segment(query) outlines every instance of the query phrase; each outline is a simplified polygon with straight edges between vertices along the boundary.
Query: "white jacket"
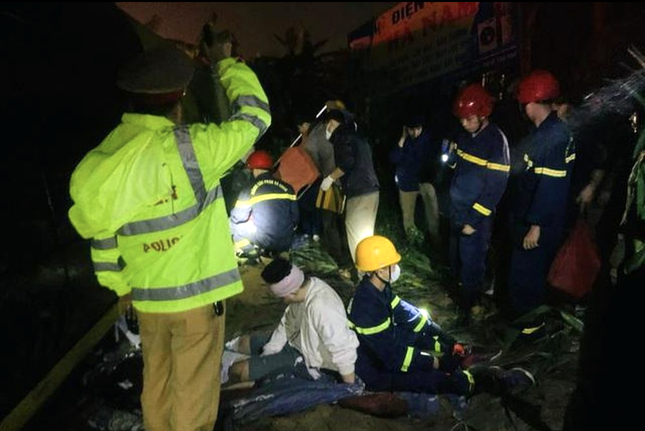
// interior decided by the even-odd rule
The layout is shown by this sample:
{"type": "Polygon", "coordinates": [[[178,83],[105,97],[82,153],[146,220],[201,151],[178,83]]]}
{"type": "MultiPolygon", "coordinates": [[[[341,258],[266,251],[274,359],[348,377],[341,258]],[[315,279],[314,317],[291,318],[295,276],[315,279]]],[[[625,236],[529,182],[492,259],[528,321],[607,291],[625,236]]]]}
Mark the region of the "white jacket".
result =
{"type": "Polygon", "coordinates": [[[356,349],[359,343],[355,333],[348,326],[347,316],[342,301],[336,292],[326,282],[311,276],[306,297],[304,302],[290,304],[285,311],[278,326],[274,331],[269,341],[263,348],[263,356],[280,352],[288,340],[290,345],[301,353],[309,370],[310,375],[315,379],[320,376],[318,369],[323,368],[337,371],[343,375],[354,373],[354,365],[357,358],[356,349]]]}

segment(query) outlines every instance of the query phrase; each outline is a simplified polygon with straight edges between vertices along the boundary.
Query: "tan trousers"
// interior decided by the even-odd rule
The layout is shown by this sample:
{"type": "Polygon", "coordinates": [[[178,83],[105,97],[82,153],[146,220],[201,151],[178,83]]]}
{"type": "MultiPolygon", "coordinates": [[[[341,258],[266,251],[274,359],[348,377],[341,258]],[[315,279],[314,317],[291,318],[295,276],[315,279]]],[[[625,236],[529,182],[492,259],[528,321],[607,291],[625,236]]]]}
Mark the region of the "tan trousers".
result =
{"type": "Polygon", "coordinates": [[[419,191],[415,191],[407,192],[399,189],[399,198],[403,221],[404,232],[407,233],[411,228],[415,227],[415,214],[416,202],[419,195],[419,191]]]}
{"type": "Polygon", "coordinates": [[[356,262],[355,253],[356,255],[356,247],[361,240],[374,234],[374,230],[379,201],[379,192],[375,192],[369,194],[348,198],[346,204],[345,222],[349,249],[354,263],[356,262]]]}
{"type": "Polygon", "coordinates": [[[138,313],[144,365],[143,392],[141,398],[145,431],[212,431],[216,420],[219,401],[220,375],[220,363],[223,347],[225,315],[216,316],[212,304],[180,313],[138,313]]]}
{"type": "Polygon", "coordinates": [[[430,183],[419,183],[420,189],[418,192],[406,192],[399,189],[399,197],[403,220],[403,226],[406,234],[410,228],[414,227],[415,211],[417,199],[420,193],[424,206],[424,212],[430,237],[434,241],[439,240],[439,219],[437,198],[434,186],[430,183]]]}

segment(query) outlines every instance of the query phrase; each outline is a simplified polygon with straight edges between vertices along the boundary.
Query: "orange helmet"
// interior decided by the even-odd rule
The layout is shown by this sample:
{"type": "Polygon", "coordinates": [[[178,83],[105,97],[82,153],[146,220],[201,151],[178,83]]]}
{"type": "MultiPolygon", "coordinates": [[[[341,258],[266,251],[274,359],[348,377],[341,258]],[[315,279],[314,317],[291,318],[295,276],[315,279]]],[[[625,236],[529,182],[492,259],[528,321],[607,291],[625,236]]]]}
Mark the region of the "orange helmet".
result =
{"type": "Polygon", "coordinates": [[[246,167],[249,169],[271,169],[273,165],[273,159],[271,155],[267,152],[262,150],[257,150],[251,154],[248,158],[246,162],[246,167]]]}
{"type": "Polygon", "coordinates": [[[389,239],[382,236],[375,235],[366,238],[359,242],[356,251],[356,267],[363,272],[372,272],[395,264],[399,262],[401,258],[394,245],[389,239]]]}
{"type": "Polygon", "coordinates": [[[487,117],[492,113],[493,107],[493,99],[487,91],[479,84],[470,84],[461,90],[455,100],[453,107],[453,114],[459,118],[467,118],[474,115],[478,117],[487,117]]]}
{"type": "Polygon", "coordinates": [[[525,104],[536,102],[541,102],[554,99],[560,95],[560,89],[558,81],[556,79],[550,72],[542,70],[535,70],[521,80],[518,87],[517,98],[520,103],[525,104]]]}

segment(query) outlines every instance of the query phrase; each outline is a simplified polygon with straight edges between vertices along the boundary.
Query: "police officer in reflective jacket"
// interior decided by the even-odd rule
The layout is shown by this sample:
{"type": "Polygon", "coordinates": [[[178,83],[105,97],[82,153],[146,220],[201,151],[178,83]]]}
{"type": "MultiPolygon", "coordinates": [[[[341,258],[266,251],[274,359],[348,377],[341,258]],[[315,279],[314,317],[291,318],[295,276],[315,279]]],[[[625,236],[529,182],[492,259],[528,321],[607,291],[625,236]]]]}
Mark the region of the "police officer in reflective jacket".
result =
{"type": "Polygon", "coordinates": [[[184,53],[169,45],[145,52],[133,60],[122,72],[118,85],[130,95],[131,106],[118,125],[97,148],[87,154],[72,174],[70,191],[74,204],[69,212],[70,220],[82,237],[92,239],[91,249],[95,272],[100,284],[114,290],[126,306],[130,300],[139,318],[144,366],[142,402],[145,430],[210,430],[214,427],[219,401],[219,371],[224,332],[223,300],[241,292],[243,287],[233,252],[220,179],[246,153],[270,125],[271,117],[267,98],[256,76],[245,64],[230,57],[231,39],[218,38],[217,42],[204,48],[211,61],[213,77],[221,80],[234,113],[226,122],[182,125],[180,101],[193,74],[194,65],[184,53]]]}

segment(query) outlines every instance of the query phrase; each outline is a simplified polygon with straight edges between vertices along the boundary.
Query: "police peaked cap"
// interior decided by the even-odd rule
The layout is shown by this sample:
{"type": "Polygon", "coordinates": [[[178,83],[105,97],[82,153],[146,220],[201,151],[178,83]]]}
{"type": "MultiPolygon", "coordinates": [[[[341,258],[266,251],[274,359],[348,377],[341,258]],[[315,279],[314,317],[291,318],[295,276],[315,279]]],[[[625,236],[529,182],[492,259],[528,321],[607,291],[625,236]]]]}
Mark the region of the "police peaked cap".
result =
{"type": "Polygon", "coordinates": [[[132,93],[149,94],[162,94],[176,92],[186,88],[192,78],[195,67],[190,58],[183,52],[174,46],[166,44],[141,53],[120,70],[117,87],[132,93]]]}

